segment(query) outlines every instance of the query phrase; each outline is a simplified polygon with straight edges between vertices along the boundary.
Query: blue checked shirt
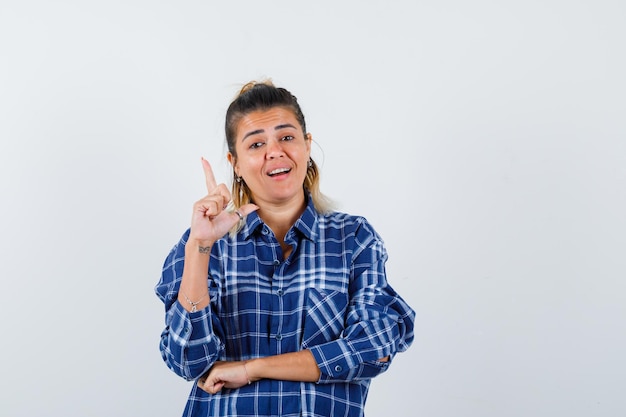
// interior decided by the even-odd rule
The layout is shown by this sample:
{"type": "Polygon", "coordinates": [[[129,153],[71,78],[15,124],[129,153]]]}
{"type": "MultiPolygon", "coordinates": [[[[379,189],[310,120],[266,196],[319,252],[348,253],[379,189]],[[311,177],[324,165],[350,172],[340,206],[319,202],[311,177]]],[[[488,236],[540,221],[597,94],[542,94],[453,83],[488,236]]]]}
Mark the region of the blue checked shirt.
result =
{"type": "Polygon", "coordinates": [[[208,285],[211,303],[206,309],[193,313],[188,312],[176,301],[183,270],[185,246],[189,233],[188,229],[165,260],[161,279],[154,290],[165,305],[165,328],[161,335],[160,348],[166,365],[185,380],[195,380],[207,372],[215,361],[238,361],[310,349],[322,373],[317,383],[263,379],[237,389],[224,389],[213,396],[193,385],[183,416],[353,417],[362,416],[371,378],[385,371],[391,363],[378,360],[406,350],[413,341],[414,312],[387,283],[384,265],[388,257],[381,238],[364,218],[335,212],[324,216],[316,212],[309,198],[309,205],[287,234],[284,241],[294,247],[288,259],[283,260],[280,243],[255,212],[249,215],[243,228],[234,236],[227,235],[213,245],[208,272],[208,285]]]}

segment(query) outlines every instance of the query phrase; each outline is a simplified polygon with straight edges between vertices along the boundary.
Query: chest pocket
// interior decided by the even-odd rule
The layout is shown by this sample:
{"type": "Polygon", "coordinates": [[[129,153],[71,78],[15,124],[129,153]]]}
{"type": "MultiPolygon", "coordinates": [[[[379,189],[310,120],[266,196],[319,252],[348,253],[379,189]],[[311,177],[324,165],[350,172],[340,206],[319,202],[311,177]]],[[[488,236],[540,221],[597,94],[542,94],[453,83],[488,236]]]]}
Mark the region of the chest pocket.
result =
{"type": "Polygon", "coordinates": [[[304,318],[302,348],[319,345],[336,339],[342,336],[345,326],[345,317],[348,304],[348,295],[341,291],[334,291],[320,290],[313,288],[308,288],[306,294],[306,302],[304,318]]]}

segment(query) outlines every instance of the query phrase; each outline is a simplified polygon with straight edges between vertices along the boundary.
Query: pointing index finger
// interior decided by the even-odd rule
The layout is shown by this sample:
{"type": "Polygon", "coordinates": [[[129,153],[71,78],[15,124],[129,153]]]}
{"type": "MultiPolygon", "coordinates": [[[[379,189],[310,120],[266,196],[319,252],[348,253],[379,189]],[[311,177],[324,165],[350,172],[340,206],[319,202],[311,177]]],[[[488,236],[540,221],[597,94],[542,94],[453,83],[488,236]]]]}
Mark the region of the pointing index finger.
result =
{"type": "Polygon", "coordinates": [[[207,190],[209,194],[217,188],[217,184],[213,173],[212,168],[208,161],[202,157],[201,159],[204,172],[207,190]]]}

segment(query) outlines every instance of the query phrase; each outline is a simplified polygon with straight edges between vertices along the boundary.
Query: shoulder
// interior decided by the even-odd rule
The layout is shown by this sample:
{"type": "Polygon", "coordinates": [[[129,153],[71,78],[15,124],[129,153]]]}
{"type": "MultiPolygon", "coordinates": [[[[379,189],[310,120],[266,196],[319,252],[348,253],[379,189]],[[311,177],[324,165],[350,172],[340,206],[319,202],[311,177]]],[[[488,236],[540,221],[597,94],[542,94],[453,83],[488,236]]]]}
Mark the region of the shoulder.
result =
{"type": "Polygon", "coordinates": [[[357,215],[336,211],[319,215],[319,219],[320,229],[328,231],[331,230],[341,230],[343,234],[360,235],[362,236],[369,235],[377,239],[380,239],[379,235],[369,221],[364,216],[357,215]]]}
{"type": "Polygon", "coordinates": [[[386,260],[387,254],[384,241],[369,221],[364,216],[356,215],[340,212],[331,212],[331,213],[320,215],[319,220],[319,242],[324,242],[327,248],[333,247],[338,244],[344,254],[349,253],[352,261],[362,264],[368,264],[380,260],[386,260]]]}

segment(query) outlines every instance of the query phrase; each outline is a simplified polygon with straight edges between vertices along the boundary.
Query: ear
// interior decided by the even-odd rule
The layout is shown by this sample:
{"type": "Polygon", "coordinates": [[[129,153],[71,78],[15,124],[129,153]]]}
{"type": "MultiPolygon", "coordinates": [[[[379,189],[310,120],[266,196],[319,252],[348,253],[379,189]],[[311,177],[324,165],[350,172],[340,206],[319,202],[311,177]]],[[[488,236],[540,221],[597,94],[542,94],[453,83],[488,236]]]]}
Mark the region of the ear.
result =
{"type": "Polygon", "coordinates": [[[237,172],[237,160],[235,156],[230,152],[228,152],[227,155],[228,162],[232,165],[233,169],[234,170],[236,175],[239,176],[239,175],[237,172]]]}
{"type": "Polygon", "coordinates": [[[307,145],[307,150],[309,153],[310,154],[311,147],[312,141],[313,140],[312,137],[311,133],[307,133],[305,136],[305,141],[307,145]]]}

